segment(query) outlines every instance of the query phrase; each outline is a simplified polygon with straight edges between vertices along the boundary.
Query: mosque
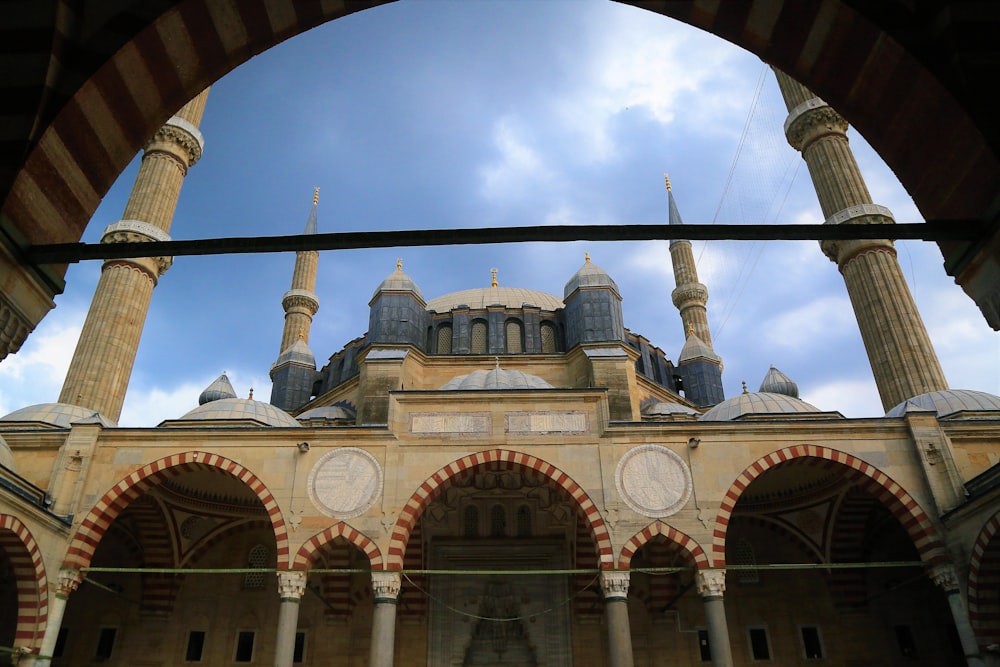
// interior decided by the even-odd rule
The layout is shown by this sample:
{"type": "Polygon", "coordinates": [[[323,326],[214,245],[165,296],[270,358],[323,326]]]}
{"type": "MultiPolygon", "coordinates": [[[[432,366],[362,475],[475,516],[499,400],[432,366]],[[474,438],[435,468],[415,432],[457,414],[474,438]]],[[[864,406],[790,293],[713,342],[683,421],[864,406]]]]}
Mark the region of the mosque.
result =
{"type": "MultiPolygon", "coordinates": [[[[58,402],[26,407],[0,418],[0,649],[17,665],[316,665],[424,667],[732,665],[1000,665],[1000,397],[948,387],[888,240],[826,241],[822,248],[843,274],[885,409],[883,418],[848,419],[800,400],[795,382],[776,368],[763,368],[760,388],[726,399],[722,386],[723,358],[715,351],[690,242],[676,239],[669,245],[676,285],[672,293],[687,339],[669,354],[626,326],[615,279],[587,257],[559,295],[496,284],[428,298],[400,263],[371,293],[369,328],[319,364],[310,343],[319,257],[314,250],[296,256],[269,401],[238,397],[224,374],[203,391],[194,410],[150,428],[116,427],[143,323],[156,282],[171,263],[167,257],[107,260],[58,402]]],[[[788,110],[787,137],[808,164],[828,225],[891,222],[891,212],[872,202],[847,143],[845,119],[800,84],[777,73],[788,110]]],[[[182,180],[201,155],[200,119],[208,91],[186,104],[149,142],[123,219],[106,228],[104,242],[163,240],[167,235],[182,180]]],[[[669,222],[684,224],[668,182],[669,222]]],[[[317,233],[316,197],[304,233],[317,233]]]]}

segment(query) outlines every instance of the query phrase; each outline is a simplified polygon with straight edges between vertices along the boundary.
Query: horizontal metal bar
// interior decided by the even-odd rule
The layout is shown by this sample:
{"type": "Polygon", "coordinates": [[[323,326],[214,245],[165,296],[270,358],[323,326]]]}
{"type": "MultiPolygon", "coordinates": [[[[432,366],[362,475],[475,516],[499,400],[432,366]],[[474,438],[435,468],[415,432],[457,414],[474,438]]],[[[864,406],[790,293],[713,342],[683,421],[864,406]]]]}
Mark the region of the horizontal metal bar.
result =
{"type": "Polygon", "coordinates": [[[577,225],[348,232],[236,238],[223,238],[100,244],[70,243],[31,246],[25,250],[25,261],[36,265],[73,263],[86,260],[123,259],[137,257],[178,256],[407,247],[490,244],[524,242],[692,240],[818,240],[881,239],[939,241],[973,241],[985,233],[979,221],[961,220],[919,223],[854,225],[797,224],[763,225],[712,224],[656,225],[577,225]]]}

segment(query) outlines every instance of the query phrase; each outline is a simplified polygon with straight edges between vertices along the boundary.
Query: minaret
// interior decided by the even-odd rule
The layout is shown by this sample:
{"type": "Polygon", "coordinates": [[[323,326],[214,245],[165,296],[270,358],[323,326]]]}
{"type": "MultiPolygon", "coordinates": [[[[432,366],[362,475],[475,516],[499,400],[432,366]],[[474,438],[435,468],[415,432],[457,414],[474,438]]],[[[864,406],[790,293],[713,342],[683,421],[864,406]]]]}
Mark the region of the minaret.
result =
{"type": "MultiPolygon", "coordinates": [[[[272,388],[270,403],[286,411],[292,411],[302,406],[311,398],[313,384],[316,378],[316,364],[314,355],[308,346],[308,341],[313,317],[319,308],[319,301],[315,293],[318,259],[318,250],[297,251],[290,290],[283,295],[282,302],[285,318],[279,356],[270,369],[272,388]]],[[[310,235],[317,234],[317,212],[319,192],[318,186],[314,191],[312,205],[303,234],[310,235]]]]}
{"type": "MultiPolygon", "coordinates": [[[[684,329],[685,341],[679,357],[677,368],[683,380],[684,396],[700,408],[718,404],[724,400],[724,392],[721,375],[722,371],[722,359],[714,352],[707,316],[706,305],[708,298],[708,291],[705,285],[699,282],[690,240],[672,239],[669,244],[676,288],[671,292],[672,302],[679,311],[684,329]]],[[[670,225],[683,225],[682,221],[672,193],[669,177],[664,174],[668,196],[670,225]]]]}
{"type": "MultiPolygon", "coordinates": [[[[98,285],[58,401],[92,409],[117,423],[120,415],[152,293],[159,278],[171,265],[172,257],[110,259],[104,262],[98,285]]],[[[188,170],[201,158],[204,142],[198,127],[203,114],[208,93],[208,88],[183,107],[161,127],[145,146],[140,168],[121,221],[109,225],[104,232],[101,243],[156,241],[170,241],[169,232],[183,180],[188,170]]]]}
{"type": "MultiPolygon", "coordinates": [[[[844,278],[885,410],[917,395],[947,388],[946,380],[898,263],[893,243],[889,240],[822,241],[821,249],[838,267],[844,278]]],[[[774,70],[789,113],[784,125],[789,144],[801,152],[810,172],[826,224],[885,224],[894,222],[891,212],[884,207],[873,204],[846,137],[848,124],[837,112],[806,88],[782,72],[774,70]]]]}

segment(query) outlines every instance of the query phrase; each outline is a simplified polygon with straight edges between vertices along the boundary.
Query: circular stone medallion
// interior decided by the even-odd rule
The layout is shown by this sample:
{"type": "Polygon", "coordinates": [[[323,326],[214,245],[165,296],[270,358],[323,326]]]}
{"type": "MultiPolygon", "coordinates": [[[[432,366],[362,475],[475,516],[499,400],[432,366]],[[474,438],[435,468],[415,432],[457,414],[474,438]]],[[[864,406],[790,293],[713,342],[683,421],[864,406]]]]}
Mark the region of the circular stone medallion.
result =
{"type": "Polygon", "coordinates": [[[308,489],[311,501],[319,511],[328,516],[339,519],[349,519],[360,515],[372,507],[382,493],[383,481],[382,469],[376,459],[366,451],[355,448],[343,448],[331,452],[322,457],[311,470],[308,481],[308,489]]]}
{"type": "Polygon", "coordinates": [[[669,449],[656,445],[645,445],[631,450],[620,460],[616,472],[616,486],[625,503],[636,512],[646,517],[655,518],[668,516],[678,512],[686,503],[692,491],[692,480],[689,469],[680,456],[669,449]]]}

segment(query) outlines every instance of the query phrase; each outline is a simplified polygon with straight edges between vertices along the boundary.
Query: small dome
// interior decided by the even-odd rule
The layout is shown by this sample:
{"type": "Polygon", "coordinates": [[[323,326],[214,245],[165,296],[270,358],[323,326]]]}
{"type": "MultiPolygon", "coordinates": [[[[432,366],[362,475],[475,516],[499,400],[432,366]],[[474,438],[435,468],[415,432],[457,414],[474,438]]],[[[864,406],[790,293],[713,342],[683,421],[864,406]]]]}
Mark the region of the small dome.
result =
{"type": "Polygon", "coordinates": [[[484,390],[507,389],[550,389],[554,387],[539,377],[516,370],[493,369],[489,371],[479,370],[467,375],[457,376],[443,386],[440,390],[484,390]]]}
{"type": "Polygon", "coordinates": [[[763,392],[781,394],[795,398],[799,398],[799,392],[797,384],[786,375],[772,365],[763,380],[758,391],[763,392]]]}
{"type": "Polygon", "coordinates": [[[402,269],[401,263],[397,263],[397,268],[393,273],[386,277],[372,295],[373,299],[383,292],[411,292],[418,296],[421,301],[425,300],[422,293],[416,284],[402,269]]]}
{"type": "Polygon", "coordinates": [[[564,307],[563,301],[554,295],[539,291],[522,288],[497,286],[493,287],[477,288],[450,293],[433,299],[427,303],[426,310],[442,313],[449,312],[460,306],[466,306],[472,309],[482,309],[492,305],[500,305],[510,308],[520,308],[525,304],[538,307],[543,310],[554,311],[564,307]]]}
{"type": "Polygon", "coordinates": [[[356,418],[356,411],[348,405],[344,404],[333,404],[335,405],[324,406],[313,408],[297,415],[296,419],[300,422],[307,422],[315,420],[336,423],[354,422],[356,418]]]}
{"type": "Polygon", "coordinates": [[[238,398],[226,374],[224,372],[202,392],[199,397],[199,405],[203,405],[210,402],[230,398],[238,398]]]}
{"type": "Polygon", "coordinates": [[[730,421],[738,419],[746,415],[752,415],[817,413],[821,412],[818,408],[800,399],[782,394],[765,392],[745,393],[730,399],[723,401],[706,412],[700,417],[700,421],[730,421]]]}
{"type": "Polygon", "coordinates": [[[25,422],[42,423],[61,428],[70,428],[72,424],[82,422],[98,423],[105,427],[114,427],[118,425],[91,409],[63,403],[45,403],[24,407],[0,418],[1,422],[25,422]]]}
{"type": "Polygon", "coordinates": [[[714,361],[721,361],[719,356],[715,354],[713,349],[703,341],[692,331],[688,335],[680,354],[678,358],[678,364],[699,358],[705,358],[714,361]]]}
{"type": "Polygon", "coordinates": [[[12,452],[7,442],[0,435],[0,465],[11,471],[16,472],[16,469],[12,452]]]}
{"type": "Polygon", "coordinates": [[[258,422],[264,425],[276,427],[300,427],[299,422],[286,412],[269,404],[251,399],[229,398],[224,398],[203,404],[184,415],[180,420],[185,421],[193,420],[216,421],[248,420],[258,422]]]}
{"type": "Polygon", "coordinates": [[[886,413],[886,417],[899,417],[910,411],[932,411],[941,417],[960,412],[979,412],[986,411],[991,412],[1000,411],[1000,397],[985,392],[969,390],[940,390],[919,395],[906,401],[894,407],[886,413]]]}
{"type": "Polygon", "coordinates": [[[675,402],[651,401],[641,407],[641,415],[651,417],[666,417],[680,415],[700,416],[700,413],[694,408],[675,402]]]}
{"type": "Polygon", "coordinates": [[[615,293],[619,292],[618,286],[612,278],[603,269],[590,262],[589,255],[584,264],[565,285],[564,290],[564,300],[577,290],[581,288],[603,287],[612,289],[615,293]]]}
{"type": "Polygon", "coordinates": [[[298,365],[307,366],[316,369],[316,364],[315,357],[311,350],[302,338],[299,338],[290,346],[283,351],[274,363],[273,368],[288,363],[293,363],[298,365]]]}

